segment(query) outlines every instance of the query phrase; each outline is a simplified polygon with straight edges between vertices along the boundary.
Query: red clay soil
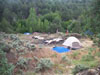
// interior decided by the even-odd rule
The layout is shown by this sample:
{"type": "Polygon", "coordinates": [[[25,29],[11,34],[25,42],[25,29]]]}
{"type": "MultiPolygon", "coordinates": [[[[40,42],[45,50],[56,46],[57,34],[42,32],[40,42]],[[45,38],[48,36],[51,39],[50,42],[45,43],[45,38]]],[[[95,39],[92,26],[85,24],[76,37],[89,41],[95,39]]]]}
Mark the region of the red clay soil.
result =
{"type": "Polygon", "coordinates": [[[18,55],[17,57],[14,53],[10,52],[6,54],[6,56],[8,60],[8,62],[15,64],[16,64],[16,63],[18,60],[18,55]]]}

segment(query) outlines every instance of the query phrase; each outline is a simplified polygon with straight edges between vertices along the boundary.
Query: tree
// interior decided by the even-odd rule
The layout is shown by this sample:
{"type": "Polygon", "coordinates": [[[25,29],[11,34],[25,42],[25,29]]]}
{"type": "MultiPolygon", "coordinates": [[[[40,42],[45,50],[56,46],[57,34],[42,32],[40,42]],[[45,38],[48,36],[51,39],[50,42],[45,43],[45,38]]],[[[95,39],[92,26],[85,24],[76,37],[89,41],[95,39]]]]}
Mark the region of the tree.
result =
{"type": "Polygon", "coordinates": [[[48,32],[49,26],[49,21],[48,20],[44,20],[44,27],[43,28],[44,32],[48,32]]]}
{"type": "Polygon", "coordinates": [[[21,32],[21,27],[22,29],[21,23],[18,23],[17,26],[16,30],[17,32],[21,32]]]}
{"type": "Polygon", "coordinates": [[[100,20],[99,22],[100,18],[100,9],[99,11],[100,7],[100,0],[97,0],[93,1],[93,9],[92,7],[90,16],[91,20],[91,28],[93,32],[97,34],[98,33],[100,32],[100,20]]]}
{"type": "Polygon", "coordinates": [[[62,26],[65,31],[64,32],[67,30],[69,30],[71,29],[67,27],[71,27],[70,26],[72,22],[72,20],[69,20],[67,21],[62,22],[62,26]]]}
{"type": "Polygon", "coordinates": [[[4,17],[1,22],[0,29],[0,31],[7,32],[7,33],[12,32],[13,32],[12,26],[10,24],[4,17]]]}
{"type": "Polygon", "coordinates": [[[32,31],[32,27],[30,27],[29,30],[30,33],[34,32],[32,31]]]}
{"type": "Polygon", "coordinates": [[[31,8],[30,10],[30,14],[28,18],[26,20],[26,24],[28,29],[30,30],[31,27],[32,31],[33,32],[37,30],[37,19],[36,12],[34,8],[31,8]]]}
{"type": "Polygon", "coordinates": [[[6,0],[0,0],[0,22],[2,19],[2,17],[5,6],[6,2],[6,0]]]}
{"type": "Polygon", "coordinates": [[[16,29],[17,32],[22,33],[29,31],[28,30],[27,26],[26,28],[26,24],[25,20],[18,20],[16,24],[17,24],[16,29]]]}
{"type": "MultiPolygon", "coordinates": [[[[30,31],[30,27],[32,30],[32,32],[36,31],[40,31],[41,27],[46,27],[45,23],[47,22],[44,20],[48,20],[49,24],[49,27],[47,26],[48,28],[46,29],[50,28],[51,26],[55,28],[55,27],[51,25],[57,25],[56,27],[62,28],[58,30],[62,31],[63,29],[63,25],[62,27],[63,22],[65,22],[69,20],[78,19],[78,18],[83,12],[84,11],[88,11],[86,10],[92,6],[89,6],[92,0],[81,0],[83,1],[77,0],[29,0],[31,1],[27,0],[0,0],[0,25],[2,25],[1,21],[2,21],[4,17],[9,23],[9,24],[12,28],[10,29],[14,30],[18,27],[17,22],[20,20],[26,20],[24,25],[21,21],[21,32],[28,31],[30,31]],[[38,26],[38,20],[40,17],[41,23],[39,25],[41,26],[38,26]]],[[[95,31],[93,28],[96,26],[92,25],[92,30],[95,31]]],[[[43,30],[47,32],[48,31],[43,29],[42,32],[43,30]]],[[[99,19],[95,19],[93,20],[97,20],[99,19]]],[[[98,27],[97,30],[99,31],[98,27]]],[[[91,21],[93,22],[92,19],[91,21]]],[[[2,30],[1,28],[0,30],[2,30]]]]}
{"type": "Polygon", "coordinates": [[[38,32],[42,31],[41,30],[41,19],[39,17],[37,27],[38,28],[37,31],[38,32]]]}

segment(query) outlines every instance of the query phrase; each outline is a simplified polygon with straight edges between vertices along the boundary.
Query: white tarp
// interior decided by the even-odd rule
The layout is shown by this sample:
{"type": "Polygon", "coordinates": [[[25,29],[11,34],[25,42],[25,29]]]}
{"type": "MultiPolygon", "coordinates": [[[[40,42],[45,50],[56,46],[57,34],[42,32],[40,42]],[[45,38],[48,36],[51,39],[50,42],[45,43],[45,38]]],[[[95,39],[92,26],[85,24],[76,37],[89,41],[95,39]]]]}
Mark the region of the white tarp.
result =
{"type": "Polygon", "coordinates": [[[60,38],[56,38],[52,40],[58,42],[64,39],[60,38]]]}
{"type": "Polygon", "coordinates": [[[34,36],[35,39],[44,40],[44,37],[36,36],[34,36]]]}
{"type": "Polygon", "coordinates": [[[57,38],[50,40],[46,40],[45,42],[49,44],[53,42],[58,42],[64,39],[61,38],[57,38]]]}

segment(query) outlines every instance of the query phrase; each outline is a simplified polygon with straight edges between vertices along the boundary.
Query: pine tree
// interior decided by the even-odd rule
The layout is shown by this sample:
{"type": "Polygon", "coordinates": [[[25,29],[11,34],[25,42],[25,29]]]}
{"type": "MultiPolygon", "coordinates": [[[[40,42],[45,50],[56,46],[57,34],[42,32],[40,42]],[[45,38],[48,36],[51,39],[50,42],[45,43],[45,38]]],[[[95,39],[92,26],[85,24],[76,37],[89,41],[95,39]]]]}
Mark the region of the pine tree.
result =
{"type": "Polygon", "coordinates": [[[91,28],[93,32],[97,34],[98,33],[100,32],[100,0],[97,0],[93,1],[93,7],[91,11],[91,28]]]}
{"type": "Polygon", "coordinates": [[[18,23],[17,26],[16,30],[17,32],[21,32],[21,23],[18,23]]]}
{"type": "Polygon", "coordinates": [[[1,22],[0,29],[0,31],[7,32],[7,33],[12,32],[13,32],[12,26],[10,24],[4,17],[1,22]]]}
{"type": "Polygon", "coordinates": [[[30,27],[29,30],[30,33],[32,33],[32,27],[30,27]]]}
{"type": "Polygon", "coordinates": [[[40,18],[38,19],[37,30],[39,32],[41,32],[41,22],[42,22],[40,18]]]}
{"type": "Polygon", "coordinates": [[[49,26],[49,21],[48,20],[44,20],[44,27],[43,28],[45,29],[42,29],[46,32],[48,32],[49,26]]]}
{"type": "Polygon", "coordinates": [[[28,28],[29,28],[30,31],[30,28],[32,29],[33,32],[37,30],[37,16],[36,16],[36,12],[34,8],[32,8],[30,9],[30,14],[29,17],[27,18],[26,23],[28,28]],[[32,27],[32,28],[31,27],[32,27]]]}

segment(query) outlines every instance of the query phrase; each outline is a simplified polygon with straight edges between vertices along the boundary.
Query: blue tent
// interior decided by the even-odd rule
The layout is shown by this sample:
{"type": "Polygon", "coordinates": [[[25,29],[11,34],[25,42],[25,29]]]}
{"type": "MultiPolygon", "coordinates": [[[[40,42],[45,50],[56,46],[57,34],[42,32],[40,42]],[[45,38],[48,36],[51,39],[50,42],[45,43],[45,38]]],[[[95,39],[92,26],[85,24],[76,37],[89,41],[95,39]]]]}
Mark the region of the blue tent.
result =
{"type": "Polygon", "coordinates": [[[63,53],[71,51],[70,50],[70,49],[63,47],[54,47],[52,48],[54,52],[55,51],[59,53],[63,53]]]}
{"type": "Polygon", "coordinates": [[[94,33],[89,30],[88,30],[84,33],[88,35],[94,35],[92,34],[94,33]]]}
{"type": "Polygon", "coordinates": [[[27,32],[23,33],[26,35],[30,35],[32,33],[27,32]]]}

